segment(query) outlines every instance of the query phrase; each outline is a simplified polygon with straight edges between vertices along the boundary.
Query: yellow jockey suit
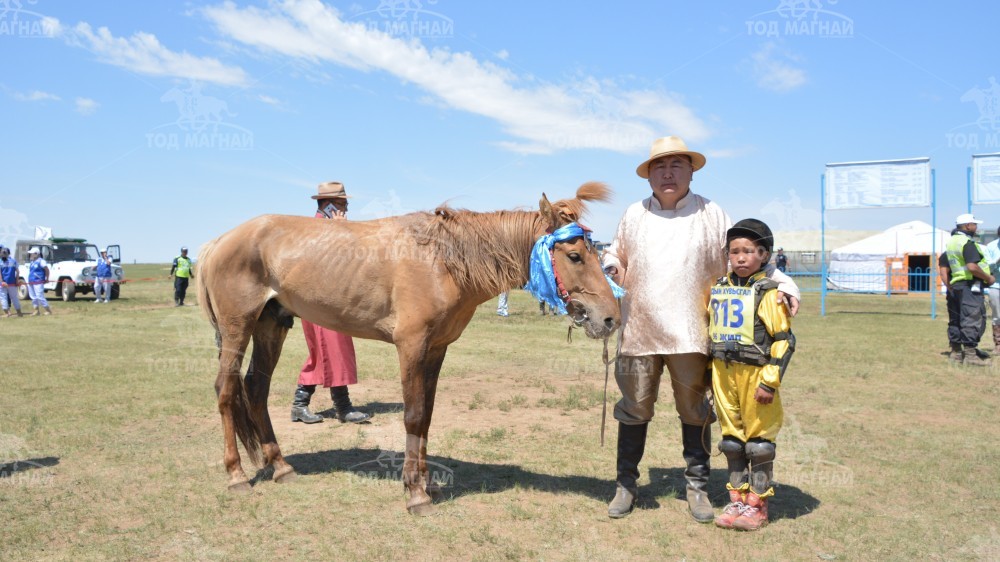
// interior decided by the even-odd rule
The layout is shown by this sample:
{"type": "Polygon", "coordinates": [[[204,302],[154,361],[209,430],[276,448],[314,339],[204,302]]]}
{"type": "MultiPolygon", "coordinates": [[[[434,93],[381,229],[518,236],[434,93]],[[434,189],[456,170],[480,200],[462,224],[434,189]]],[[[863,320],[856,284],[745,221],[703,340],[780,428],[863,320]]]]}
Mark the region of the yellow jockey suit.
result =
{"type": "Polygon", "coordinates": [[[708,310],[710,323],[709,329],[712,340],[712,383],[716,409],[723,436],[730,436],[744,443],[756,438],[773,442],[781,428],[783,416],[779,390],[784,370],[794,350],[794,339],[790,331],[790,320],[783,304],[778,303],[776,297],[776,285],[768,280],[763,271],[752,276],[741,287],[735,274],[720,279],[718,284],[712,287],[708,310]],[[753,398],[760,385],[775,392],[772,404],[760,404],[753,398]]]}

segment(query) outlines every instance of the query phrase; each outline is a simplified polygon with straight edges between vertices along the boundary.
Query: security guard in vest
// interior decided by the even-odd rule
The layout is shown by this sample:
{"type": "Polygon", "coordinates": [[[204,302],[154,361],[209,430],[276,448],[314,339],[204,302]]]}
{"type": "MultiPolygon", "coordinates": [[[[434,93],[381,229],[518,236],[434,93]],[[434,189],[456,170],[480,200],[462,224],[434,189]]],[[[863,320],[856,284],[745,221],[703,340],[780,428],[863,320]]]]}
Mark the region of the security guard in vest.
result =
{"type": "Polygon", "coordinates": [[[939,261],[939,268],[948,281],[947,304],[949,318],[948,337],[951,348],[949,358],[952,362],[975,366],[989,366],[991,361],[977,353],[977,346],[985,331],[986,319],[985,288],[997,281],[991,273],[984,248],[974,240],[978,225],[983,223],[971,214],[961,214],[956,219],[956,226],[946,246],[946,251],[939,261]]]}
{"type": "Polygon", "coordinates": [[[190,279],[194,277],[194,273],[192,260],[188,256],[188,249],[182,246],[180,255],[173,260],[170,276],[174,276],[174,296],[175,306],[183,306],[186,293],[190,279]]]}

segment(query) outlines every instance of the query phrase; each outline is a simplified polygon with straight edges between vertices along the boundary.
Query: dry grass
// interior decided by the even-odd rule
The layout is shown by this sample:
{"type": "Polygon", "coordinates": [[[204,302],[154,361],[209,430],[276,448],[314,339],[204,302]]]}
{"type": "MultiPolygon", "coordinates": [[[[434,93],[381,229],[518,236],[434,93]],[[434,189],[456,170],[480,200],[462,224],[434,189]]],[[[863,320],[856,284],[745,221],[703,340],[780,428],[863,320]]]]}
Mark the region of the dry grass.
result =
{"type": "MultiPolygon", "coordinates": [[[[511,318],[497,318],[487,302],[445,361],[429,448],[432,473],[446,488],[436,517],[414,518],[404,512],[405,495],[395,476],[404,435],[395,350],[375,342],[357,342],[362,382],[351,390],[356,403],[376,412],[373,425],[291,424],[286,416],[305,347],[298,327],[292,332],[272,388],[271,410],[283,451],[302,476],[291,485],[260,481],[248,497],[229,496],[221,463],[221,432],[214,400],[212,333],[195,307],[173,308],[168,280],[125,285],[122,299],[111,304],[54,303],[55,316],[0,321],[0,336],[6,349],[0,379],[0,509],[6,516],[0,531],[0,560],[31,559],[375,559],[788,559],[811,560],[996,559],[1000,548],[996,485],[1000,455],[990,431],[999,423],[997,370],[953,368],[945,362],[945,319],[930,320],[926,297],[833,297],[827,318],[820,318],[814,294],[794,324],[800,346],[782,391],[788,423],[779,438],[772,526],[757,534],[735,534],[692,522],[679,495],[683,484],[678,425],[665,384],[643,466],[641,509],[622,522],[607,519],[606,504],[613,492],[615,425],[609,424],[609,445],[598,446],[604,370],[600,362],[601,344],[578,335],[567,345],[564,320],[537,316],[537,308],[523,293],[512,293],[511,318]]],[[[712,480],[717,507],[724,503],[722,460],[716,457],[712,480]]],[[[166,266],[132,267],[130,277],[166,274],[166,266]]],[[[315,400],[320,411],[330,405],[328,395],[315,400]]]]}

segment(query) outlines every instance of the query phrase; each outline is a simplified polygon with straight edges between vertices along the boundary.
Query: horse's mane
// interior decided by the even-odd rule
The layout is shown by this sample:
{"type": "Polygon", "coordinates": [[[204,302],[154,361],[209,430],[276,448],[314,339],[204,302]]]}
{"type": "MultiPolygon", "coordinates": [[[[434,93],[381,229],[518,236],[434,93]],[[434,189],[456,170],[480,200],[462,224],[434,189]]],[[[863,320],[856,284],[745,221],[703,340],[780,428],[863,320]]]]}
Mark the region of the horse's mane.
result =
{"type": "MultiPolygon", "coordinates": [[[[436,209],[433,215],[426,214],[428,219],[417,236],[418,243],[431,247],[436,257],[440,259],[459,285],[467,289],[492,295],[523,285],[527,282],[529,257],[536,238],[548,225],[539,211],[506,210],[481,213],[442,205],[436,209]]],[[[552,205],[554,212],[579,218],[587,211],[585,201],[606,201],[610,199],[610,191],[604,183],[587,182],[578,189],[575,198],[556,201],[552,205]]]]}
{"type": "Polygon", "coordinates": [[[528,258],[537,232],[544,229],[539,212],[517,211],[499,211],[483,213],[441,206],[436,209],[417,236],[418,243],[429,246],[436,257],[441,260],[459,285],[470,290],[494,295],[526,283],[528,258]]]}

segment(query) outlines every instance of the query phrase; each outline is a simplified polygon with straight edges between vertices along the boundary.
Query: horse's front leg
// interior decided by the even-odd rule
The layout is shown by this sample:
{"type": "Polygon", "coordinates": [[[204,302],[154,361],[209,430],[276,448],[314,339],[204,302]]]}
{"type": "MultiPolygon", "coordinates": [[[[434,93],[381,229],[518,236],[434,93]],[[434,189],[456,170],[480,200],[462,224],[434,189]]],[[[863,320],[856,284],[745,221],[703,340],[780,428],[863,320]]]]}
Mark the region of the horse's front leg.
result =
{"type": "Polygon", "coordinates": [[[422,353],[408,353],[403,346],[399,346],[405,410],[404,423],[407,432],[405,454],[403,468],[403,483],[410,495],[407,504],[407,509],[411,514],[425,516],[433,513],[432,499],[428,493],[428,487],[430,483],[426,460],[426,449],[429,427],[433,411],[437,379],[447,349],[429,350],[422,353]]]}

